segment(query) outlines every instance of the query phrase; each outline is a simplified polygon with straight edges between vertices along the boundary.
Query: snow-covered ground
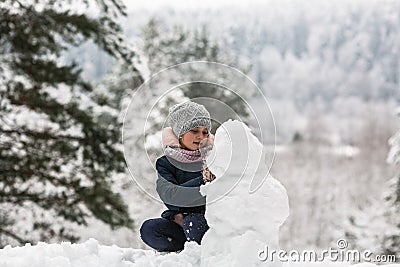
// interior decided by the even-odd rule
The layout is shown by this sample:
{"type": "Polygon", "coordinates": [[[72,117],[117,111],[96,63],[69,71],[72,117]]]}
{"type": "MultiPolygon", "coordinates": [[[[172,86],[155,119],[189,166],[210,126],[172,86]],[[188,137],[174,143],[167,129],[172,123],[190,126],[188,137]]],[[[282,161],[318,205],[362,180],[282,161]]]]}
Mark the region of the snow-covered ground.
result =
{"type": "MultiPolygon", "coordinates": [[[[193,242],[186,243],[184,250],[179,253],[159,253],[151,250],[147,250],[100,245],[97,240],[91,239],[79,244],[73,244],[66,242],[59,244],[52,244],[40,243],[34,246],[27,244],[22,247],[15,247],[7,246],[0,250],[0,267],[80,267],[101,266],[108,267],[147,266],[178,267],[201,266],[281,266],[285,267],[292,266],[300,267],[305,266],[333,266],[337,267],[350,266],[348,262],[291,263],[267,260],[262,261],[262,257],[267,255],[260,253],[266,246],[279,252],[279,228],[289,215],[288,197],[285,189],[280,182],[269,175],[267,166],[262,164],[264,156],[263,147],[247,126],[239,121],[227,121],[216,131],[214,149],[207,159],[208,167],[218,177],[215,181],[201,188],[201,192],[207,195],[207,206],[206,217],[211,229],[206,233],[200,246],[193,242]]],[[[362,263],[353,266],[364,267],[377,265],[369,263],[362,263]]]]}
{"type": "MultiPolygon", "coordinates": [[[[68,242],[64,242],[60,244],[52,244],[40,243],[34,246],[27,244],[22,247],[14,247],[8,246],[0,250],[0,267],[104,267],[150,267],[154,266],[167,267],[193,267],[201,265],[201,247],[194,243],[187,243],[185,249],[179,253],[161,254],[150,250],[146,250],[127,248],[120,248],[116,246],[104,246],[99,244],[97,240],[90,239],[85,242],[78,244],[72,244],[68,242]]],[[[282,267],[287,267],[291,266],[298,267],[312,266],[319,267],[345,267],[349,266],[360,267],[371,267],[376,265],[368,263],[357,264],[353,265],[341,262],[333,263],[323,262],[325,263],[284,263],[282,267]]],[[[385,266],[396,267],[400,267],[400,264],[385,265],[385,266]]],[[[214,267],[216,265],[209,265],[214,267]]]]}

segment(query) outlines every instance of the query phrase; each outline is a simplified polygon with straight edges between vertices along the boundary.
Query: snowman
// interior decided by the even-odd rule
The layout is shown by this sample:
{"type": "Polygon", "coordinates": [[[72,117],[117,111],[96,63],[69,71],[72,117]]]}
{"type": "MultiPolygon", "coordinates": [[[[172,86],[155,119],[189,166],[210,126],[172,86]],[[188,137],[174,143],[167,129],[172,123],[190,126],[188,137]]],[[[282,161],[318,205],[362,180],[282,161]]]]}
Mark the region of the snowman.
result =
{"type": "Polygon", "coordinates": [[[213,150],[206,160],[210,170],[217,177],[213,182],[201,187],[201,193],[207,196],[206,218],[210,228],[203,238],[201,246],[201,266],[282,266],[275,252],[279,252],[279,228],[289,215],[288,197],[285,189],[280,182],[269,175],[269,167],[266,161],[263,146],[257,138],[252,134],[250,129],[242,122],[229,120],[221,125],[216,132],[213,150]]]}

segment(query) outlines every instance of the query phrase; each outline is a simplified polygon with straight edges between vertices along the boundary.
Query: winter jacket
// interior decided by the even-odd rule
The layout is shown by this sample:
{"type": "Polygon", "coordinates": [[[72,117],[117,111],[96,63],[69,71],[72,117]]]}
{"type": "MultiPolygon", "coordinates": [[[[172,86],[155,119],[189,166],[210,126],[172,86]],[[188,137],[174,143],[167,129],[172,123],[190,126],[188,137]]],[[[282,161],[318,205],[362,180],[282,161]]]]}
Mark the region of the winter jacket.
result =
{"type": "Polygon", "coordinates": [[[200,185],[204,184],[201,170],[202,162],[185,163],[179,162],[169,157],[163,156],[156,160],[156,168],[158,176],[157,181],[157,191],[166,206],[167,206],[168,210],[163,212],[162,217],[170,220],[174,220],[174,215],[180,213],[184,214],[195,213],[205,214],[205,197],[200,194],[200,185]],[[173,203],[177,198],[182,205],[173,205],[167,203],[173,203]],[[185,171],[189,169],[195,168],[201,171],[192,172],[185,171]]]}

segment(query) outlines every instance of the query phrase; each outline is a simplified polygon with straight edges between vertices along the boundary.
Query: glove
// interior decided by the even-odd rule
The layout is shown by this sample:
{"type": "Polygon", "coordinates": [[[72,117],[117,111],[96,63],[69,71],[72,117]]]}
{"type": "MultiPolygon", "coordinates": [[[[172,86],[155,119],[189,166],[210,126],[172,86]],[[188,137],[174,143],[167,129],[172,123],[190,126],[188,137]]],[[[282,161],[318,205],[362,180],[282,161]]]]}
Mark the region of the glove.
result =
{"type": "Polygon", "coordinates": [[[161,215],[161,217],[167,219],[171,221],[173,221],[176,214],[180,213],[179,211],[171,210],[165,210],[161,215]]]}
{"type": "Polygon", "coordinates": [[[211,182],[217,177],[210,171],[206,165],[203,165],[203,169],[202,173],[203,177],[203,181],[204,183],[211,182]]]}

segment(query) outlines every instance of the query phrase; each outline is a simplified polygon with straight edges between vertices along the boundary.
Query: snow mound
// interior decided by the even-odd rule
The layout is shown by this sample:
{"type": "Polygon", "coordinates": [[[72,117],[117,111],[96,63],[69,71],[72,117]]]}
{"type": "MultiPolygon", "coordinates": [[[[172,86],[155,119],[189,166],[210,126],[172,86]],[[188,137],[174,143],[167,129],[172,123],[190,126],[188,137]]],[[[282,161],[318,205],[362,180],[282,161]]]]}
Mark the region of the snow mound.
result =
{"type": "Polygon", "coordinates": [[[9,267],[43,267],[52,266],[67,267],[74,266],[78,267],[89,266],[98,266],[123,267],[132,266],[129,260],[135,253],[135,257],[145,253],[144,251],[131,249],[122,249],[115,246],[103,246],[99,245],[97,240],[92,239],[80,244],[72,244],[69,242],[63,242],[60,244],[48,244],[41,242],[34,246],[27,244],[25,246],[12,248],[10,245],[0,250],[0,266],[9,267]]]}
{"type": "Polygon", "coordinates": [[[181,267],[200,266],[200,246],[195,243],[187,243],[184,250],[180,253],[172,253],[166,254],[155,252],[151,250],[146,250],[127,248],[121,248],[115,245],[111,246],[104,246],[99,244],[97,240],[91,238],[85,242],[78,244],[72,244],[69,242],[63,242],[60,244],[48,244],[41,242],[34,246],[27,244],[22,247],[11,247],[10,245],[0,250],[0,266],[3,267],[134,267],[143,267],[156,266],[169,267],[176,266],[181,267]]]}
{"type": "MultiPolygon", "coordinates": [[[[7,246],[0,250],[0,266],[3,267],[128,267],[192,267],[201,266],[200,259],[200,250],[204,248],[199,246],[195,242],[186,243],[185,248],[182,252],[165,254],[161,253],[155,253],[154,251],[128,248],[120,248],[116,246],[107,246],[99,245],[98,241],[94,239],[89,239],[88,241],[78,244],[72,244],[68,242],[63,242],[60,244],[47,244],[42,242],[34,246],[27,244],[22,247],[15,247],[7,246]]],[[[347,263],[327,263],[284,263],[283,267],[306,267],[310,266],[315,267],[375,267],[376,265],[369,263],[351,265],[347,263]]],[[[400,264],[384,265],[390,267],[400,267],[400,264]]],[[[228,266],[232,266],[227,263],[222,263],[221,267],[228,266]]],[[[253,265],[247,264],[243,266],[251,266],[253,265]]]]}
{"type": "Polygon", "coordinates": [[[207,195],[206,219],[210,227],[203,238],[201,252],[202,266],[280,266],[280,263],[268,263],[260,261],[258,257],[258,251],[263,250],[266,245],[271,249],[279,250],[279,229],[289,214],[288,196],[284,187],[276,180],[268,174],[268,168],[264,159],[263,146],[243,122],[229,120],[221,125],[216,132],[214,148],[207,160],[209,168],[218,177],[213,182],[201,188],[201,193],[207,195]],[[254,192],[251,188],[258,188],[254,192]]]}

